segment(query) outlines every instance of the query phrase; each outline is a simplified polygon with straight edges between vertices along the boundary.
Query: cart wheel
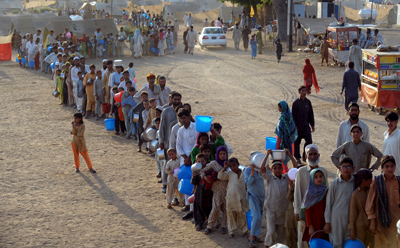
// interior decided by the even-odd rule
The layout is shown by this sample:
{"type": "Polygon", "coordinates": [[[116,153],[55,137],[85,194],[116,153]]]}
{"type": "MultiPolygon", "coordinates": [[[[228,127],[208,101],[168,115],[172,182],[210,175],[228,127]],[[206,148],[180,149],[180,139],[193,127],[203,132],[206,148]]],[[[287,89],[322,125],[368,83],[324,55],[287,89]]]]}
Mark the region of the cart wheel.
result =
{"type": "Polygon", "coordinates": [[[373,106],[369,104],[368,103],[368,107],[370,111],[374,111],[375,110],[374,106],[373,106]]]}
{"type": "Polygon", "coordinates": [[[381,115],[383,113],[383,109],[381,108],[375,108],[375,110],[376,114],[381,115]]]}

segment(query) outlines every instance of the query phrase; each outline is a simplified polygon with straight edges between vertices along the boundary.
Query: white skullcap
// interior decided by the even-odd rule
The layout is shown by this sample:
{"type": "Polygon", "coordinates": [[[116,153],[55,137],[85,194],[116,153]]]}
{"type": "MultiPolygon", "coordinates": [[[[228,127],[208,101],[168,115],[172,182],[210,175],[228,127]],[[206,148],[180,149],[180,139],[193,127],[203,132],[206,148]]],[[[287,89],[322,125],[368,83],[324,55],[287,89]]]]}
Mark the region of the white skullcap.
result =
{"type": "Polygon", "coordinates": [[[79,57],[76,57],[72,60],[79,60],[79,57]]]}
{"type": "Polygon", "coordinates": [[[107,59],[103,59],[102,63],[103,61],[103,63],[109,61],[107,59]]]}
{"type": "Polygon", "coordinates": [[[397,231],[400,236],[400,220],[399,220],[396,225],[397,227],[397,231]]]}
{"type": "Polygon", "coordinates": [[[305,149],[305,150],[307,154],[309,150],[313,148],[318,152],[318,147],[314,144],[311,144],[307,145],[305,149]]]}
{"type": "Polygon", "coordinates": [[[289,248],[289,247],[283,244],[277,243],[279,244],[276,244],[270,247],[271,248],[289,248]]]}
{"type": "Polygon", "coordinates": [[[56,61],[55,65],[59,65],[61,63],[57,62],[56,61]]]}

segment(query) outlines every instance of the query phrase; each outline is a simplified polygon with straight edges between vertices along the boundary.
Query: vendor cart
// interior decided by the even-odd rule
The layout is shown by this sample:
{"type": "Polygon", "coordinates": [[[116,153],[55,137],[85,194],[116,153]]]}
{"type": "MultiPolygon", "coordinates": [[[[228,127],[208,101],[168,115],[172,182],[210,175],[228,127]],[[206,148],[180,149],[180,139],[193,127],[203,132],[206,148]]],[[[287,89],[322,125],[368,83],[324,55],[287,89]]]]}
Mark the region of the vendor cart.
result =
{"type": "Polygon", "coordinates": [[[379,52],[375,49],[363,49],[363,68],[361,88],[361,98],[362,102],[367,102],[370,110],[375,111],[380,114],[389,109],[398,111],[400,106],[400,52],[379,52]]]}
{"type": "Polygon", "coordinates": [[[327,26],[327,33],[329,41],[330,46],[329,51],[329,56],[336,64],[343,65],[348,61],[349,57],[349,49],[352,44],[352,39],[358,39],[358,27],[356,26],[347,24],[343,26],[327,26]]]}

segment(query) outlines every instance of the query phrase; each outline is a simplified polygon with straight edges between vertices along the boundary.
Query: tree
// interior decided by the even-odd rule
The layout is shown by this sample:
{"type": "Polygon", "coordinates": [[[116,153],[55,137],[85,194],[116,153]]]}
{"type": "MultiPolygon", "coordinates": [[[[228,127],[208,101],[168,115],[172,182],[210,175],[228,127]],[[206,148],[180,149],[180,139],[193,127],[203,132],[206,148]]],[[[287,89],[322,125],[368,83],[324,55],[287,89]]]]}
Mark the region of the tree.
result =
{"type": "Polygon", "coordinates": [[[276,39],[280,39],[282,41],[286,41],[287,39],[287,7],[288,5],[287,0],[266,0],[262,0],[263,4],[266,4],[271,2],[272,1],[273,7],[277,21],[278,21],[277,26],[277,34],[276,39]]]}
{"type": "Polygon", "coordinates": [[[263,2],[266,0],[219,0],[217,1],[224,2],[231,2],[233,4],[238,4],[247,7],[253,7],[254,15],[256,24],[258,20],[257,15],[257,6],[264,3],[263,2]]]}

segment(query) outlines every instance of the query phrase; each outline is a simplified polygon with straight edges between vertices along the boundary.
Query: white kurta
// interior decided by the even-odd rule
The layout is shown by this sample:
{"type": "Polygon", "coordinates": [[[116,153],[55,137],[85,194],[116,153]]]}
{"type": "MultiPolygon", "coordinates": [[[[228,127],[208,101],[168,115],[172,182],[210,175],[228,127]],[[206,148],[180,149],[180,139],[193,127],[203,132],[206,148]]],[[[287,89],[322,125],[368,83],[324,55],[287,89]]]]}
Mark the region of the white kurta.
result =
{"type": "Polygon", "coordinates": [[[195,41],[197,40],[197,32],[195,30],[191,31],[189,30],[187,35],[188,47],[193,49],[195,45],[195,41]]]}
{"type": "Polygon", "coordinates": [[[191,122],[188,128],[186,128],[183,126],[178,130],[176,143],[176,147],[178,155],[182,156],[183,155],[190,156],[192,150],[196,143],[196,141],[198,133],[196,130],[196,124],[192,122],[191,122]]]}
{"type": "MultiPolygon", "coordinates": [[[[336,148],[349,141],[353,140],[352,136],[350,134],[350,130],[352,125],[349,119],[342,122],[339,127],[337,138],[336,148]]],[[[369,129],[367,125],[363,121],[359,119],[359,122],[357,123],[362,129],[363,134],[361,138],[361,140],[368,142],[369,142],[369,129]]]]}
{"type": "Polygon", "coordinates": [[[395,158],[396,164],[396,169],[395,173],[396,175],[400,175],[400,130],[396,129],[393,133],[389,135],[389,133],[387,130],[384,134],[383,149],[383,155],[391,155],[395,158]]]}
{"type": "Polygon", "coordinates": [[[354,45],[350,47],[349,52],[349,61],[355,62],[354,63],[354,70],[357,71],[361,76],[362,70],[362,52],[361,47],[357,45],[354,45]]]}

